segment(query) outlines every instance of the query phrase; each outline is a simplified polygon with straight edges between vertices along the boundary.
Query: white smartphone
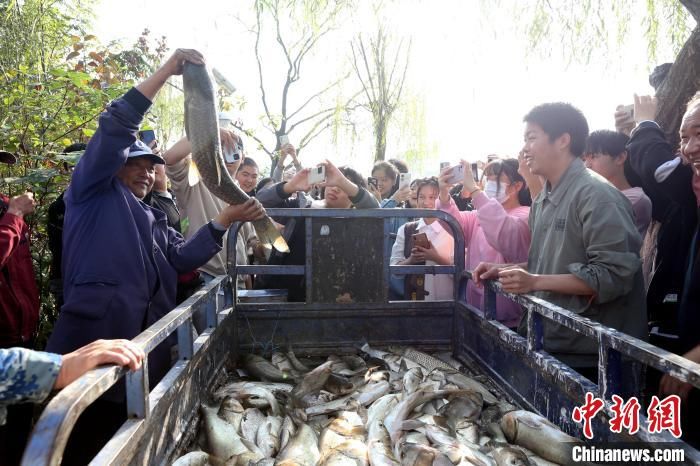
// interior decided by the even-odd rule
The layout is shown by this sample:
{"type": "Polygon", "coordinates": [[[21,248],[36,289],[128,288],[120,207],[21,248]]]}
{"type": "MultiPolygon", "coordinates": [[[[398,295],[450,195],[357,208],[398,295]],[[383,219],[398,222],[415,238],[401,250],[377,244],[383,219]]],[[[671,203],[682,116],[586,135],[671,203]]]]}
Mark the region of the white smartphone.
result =
{"type": "Polygon", "coordinates": [[[326,181],[325,165],[320,165],[320,166],[312,168],[309,173],[308,178],[308,183],[312,185],[322,183],[326,181]]]}
{"type": "Polygon", "coordinates": [[[439,171],[440,175],[446,167],[447,169],[450,165],[450,162],[441,162],[440,165],[440,173],[439,171]]]}
{"type": "Polygon", "coordinates": [[[284,134],[279,137],[280,147],[285,146],[283,145],[289,144],[289,139],[288,135],[284,134]]]}
{"type": "Polygon", "coordinates": [[[455,184],[462,183],[464,179],[464,169],[463,165],[459,164],[451,168],[451,176],[448,181],[451,184],[455,184]]]}
{"type": "Polygon", "coordinates": [[[400,173],[399,176],[399,189],[401,189],[407,186],[410,186],[411,181],[411,177],[410,173],[400,173]]]}

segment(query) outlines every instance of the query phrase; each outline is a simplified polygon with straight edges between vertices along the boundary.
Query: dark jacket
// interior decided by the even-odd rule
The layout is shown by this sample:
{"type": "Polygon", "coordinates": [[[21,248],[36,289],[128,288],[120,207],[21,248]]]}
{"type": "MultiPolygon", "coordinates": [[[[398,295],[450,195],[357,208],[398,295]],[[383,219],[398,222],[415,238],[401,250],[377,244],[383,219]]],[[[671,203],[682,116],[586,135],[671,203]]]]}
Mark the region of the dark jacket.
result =
{"type": "MultiPolygon", "coordinates": [[[[660,324],[665,332],[675,334],[685,327],[685,322],[678,326],[681,303],[684,293],[684,283],[689,264],[688,257],[698,220],[696,199],[692,189],[692,170],[687,165],[680,165],[662,182],[656,182],[655,173],[660,166],[676,157],[676,152],[666,140],[660,127],[655,122],[647,121],[641,123],[632,134],[627,149],[631,166],[641,179],[642,188],[652,201],[652,217],[661,224],[657,239],[657,250],[656,261],[647,293],[647,303],[650,321],[660,324]],[[678,295],[678,304],[667,302],[672,295],[678,295]]],[[[695,280],[695,289],[700,286],[700,281],[695,280]]]]}
{"type": "Polygon", "coordinates": [[[158,192],[151,190],[143,200],[144,203],[165,213],[166,215],[168,226],[174,229],[179,233],[182,233],[181,228],[181,216],[174,197],[170,190],[166,193],[158,192]]]}
{"type": "MultiPolygon", "coordinates": [[[[139,125],[151,102],[135,89],[131,89],[123,98],[115,100],[100,117],[99,126],[77,166],[65,195],[66,210],[63,241],[63,273],[65,302],[48,343],[47,352],[67,353],[97,339],[133,338],[174,308],[178,273],[190,271],[204,264],[221,249],[222,232],[216,232],[211,224],[205,225],[188,241],[167,225],[166,214],[144,204],[115,176],[127,160],[128,148],[136,141],[139,125]]],[[[149,354],[149,369],[152,388],[170,367],[170,346],[175,342],[172,337],[149,354]]]]}
{"type": "Polygon", "coordinates": [[[23,219],[5,212],[10,202],[7,197],[1,195],[0,216],[0,347],[25,346],[30,342],[37,327],[39,314],[39,295],[33,270],[29,238],[29,228],[23,219]]]}
{"type": "MultiPolygon", "coordinates": [[[[305,225],[305,218],[289,218],[285,224],[284,237],[290,247],[290,252],[286,254],[273,250],[267,265],[304,265],[306,256],[305,225]]],[[[281,182],[262,190],[257,193],[257,198],[265,208],[302,208],[311,207],[311,199],[299,192],[295,198],[290,198],[291,194],[286,194],[283,189],[285,182],[281,182]]],[[[281,275],[279,276],[261,276],[256,283],[256,288],[288,289],[288,301],[305,301],[305,276],[289,276],[281,275]]],[[[379,204],[369,192],[360,186],[357,196],[350,199],[354,206],[358,208],[378,208],[379,204]]]]}

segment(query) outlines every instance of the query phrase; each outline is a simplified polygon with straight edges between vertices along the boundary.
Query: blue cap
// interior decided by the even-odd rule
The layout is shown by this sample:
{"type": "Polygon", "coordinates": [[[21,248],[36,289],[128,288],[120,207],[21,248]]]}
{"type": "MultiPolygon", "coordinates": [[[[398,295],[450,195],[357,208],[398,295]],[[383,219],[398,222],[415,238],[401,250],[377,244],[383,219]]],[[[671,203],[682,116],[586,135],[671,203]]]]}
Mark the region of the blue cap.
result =
{"type": "Polygon", "coordinates": [[[160,155],[154,154],[150,148],[144,143],[140,140],[137,140],[130,146],[129,151],[128,158],[144,157],[148,157],[153,163],[160,164],[165,164],[164,160],[160,155]]]}

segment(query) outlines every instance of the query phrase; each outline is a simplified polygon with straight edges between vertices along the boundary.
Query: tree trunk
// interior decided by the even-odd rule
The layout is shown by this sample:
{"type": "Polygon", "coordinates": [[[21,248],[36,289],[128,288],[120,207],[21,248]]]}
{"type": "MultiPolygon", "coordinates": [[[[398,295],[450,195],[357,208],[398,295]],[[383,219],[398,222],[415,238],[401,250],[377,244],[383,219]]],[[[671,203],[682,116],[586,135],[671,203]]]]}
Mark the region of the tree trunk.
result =
{"type": "Polygon", "coordinates": [[[678,147],[680,141],[679,132],[681,122],[687,101],[700,89],[700,26],[697,25],[679,53],[667,76],[657,91],[658,104],[656,120],[661,126],[665,133],[667,139],[673,147],[678,147]]]}
{"type": "Polygon", "coordinates": [[[385,160],[386,150],[387,119],[383,116],[376,118],[375,123],[375,162],[381,161],[385,160]]]}

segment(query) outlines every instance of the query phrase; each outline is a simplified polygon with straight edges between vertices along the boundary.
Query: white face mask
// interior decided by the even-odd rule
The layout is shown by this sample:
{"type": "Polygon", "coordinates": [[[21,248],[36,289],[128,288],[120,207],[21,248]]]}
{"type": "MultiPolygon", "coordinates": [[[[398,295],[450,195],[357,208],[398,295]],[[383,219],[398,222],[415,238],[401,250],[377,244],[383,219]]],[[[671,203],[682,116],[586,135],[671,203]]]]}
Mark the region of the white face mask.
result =
{"type": "Polygon", "coordinates": [[[487,181],[485,186],[484,193],[487,197],[491,199],[495,199],[499,202],[502,203],[506,200],[508,196],[506,192],[507,185],[502,183],[500,185],[500,190],[496,181],[491,181],[487,181]]]}

